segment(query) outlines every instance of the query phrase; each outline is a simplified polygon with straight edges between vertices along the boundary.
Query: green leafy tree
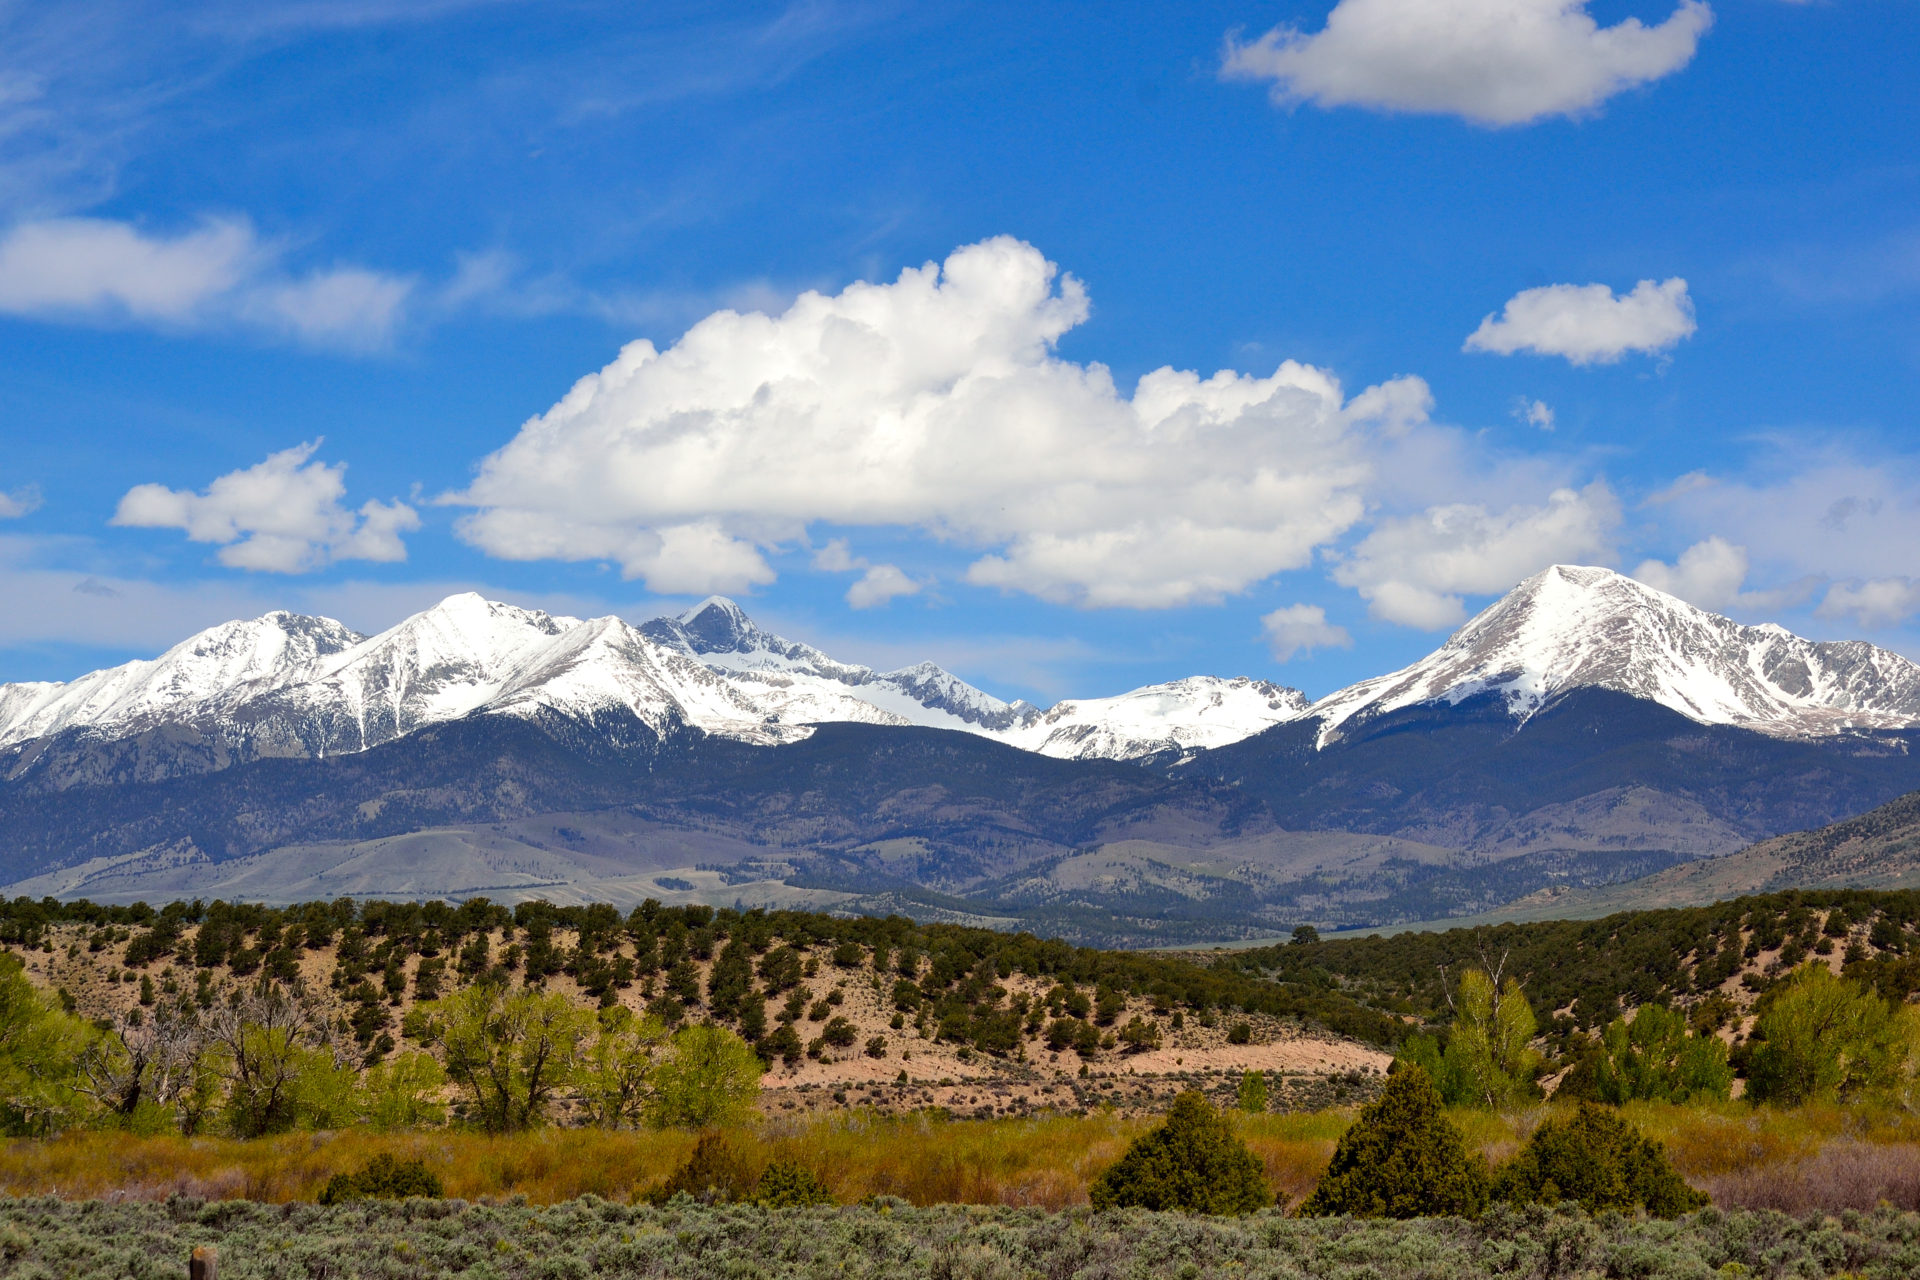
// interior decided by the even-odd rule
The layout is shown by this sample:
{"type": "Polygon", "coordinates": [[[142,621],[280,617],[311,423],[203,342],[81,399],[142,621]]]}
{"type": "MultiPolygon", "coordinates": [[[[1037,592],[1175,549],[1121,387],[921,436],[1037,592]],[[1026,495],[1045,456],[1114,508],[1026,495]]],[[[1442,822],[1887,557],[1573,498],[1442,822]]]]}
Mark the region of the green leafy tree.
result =
{"type": "Polygon", "coordinates": [[[1498,989],[1493,978],[1479,969],[1470,969],[1462,974],[1455,1006],[1455,1017],[1447,1047],[1449,1076],[1458,1082],[1461,1102],[1493,1109],[1510,1105],[1527,1096],[1541,1060],[1530,1046],[1538,1024],[1517,980],[1510,978],[1498,989]]]}
{"type": "Polygon", "coordinates": [[[0,952],[0,1130],[10,1134],[42,1134],[58,1129],[79,1108],[79,1061],[97,1036],[93,1028],[64,1010],[58,1001],[35,988],[25,974],[23,961],[11,953],[0,952]]]}
{"type": "Polygon", "coordinates": [[[439,1100],[440,1092],[447,1082],[446,1073],[430,1053],[419,1051],[398,1054],[366,1069],[362,1076],[359,1100],[360,1122],[371,1128],[384,1131],[433,1126],[445,1122],[445,1107],[439,1100]]]}
{"type": "Polygon", "coordinates": [[[1269,1104],[1268,1086],[1265,1073],[1249,1069],[1243,1075],[1238,1087],[1237,1102],[1239,1109],[1247,1113],[1262,1114],[1266,1112],[1269,1104]]]}
{"type": "Polygon", "coordinates": [[[424,1040],[441,1048],[448,1077],[467,1095],[473,1118],[484,1128],[497,1133],[530,1128],[542,1122],[557,1090],[570,1082],[585,1041],[594,1028],[594,1014],[577,1008],[565,995],[523,989],[510,994],[496,984],[483,981],[415,1011],[421,1013],[417,1025],[424,1040]]]}
{"type": "Polygon", "coordinates": [[[587,1121],[608,1129],[636,1125],[644,1115],[655,1059],[668,1039],[665,1024],[651,1017],[637,1017],[622,1005],[601,1011],[599,1033],[583,1056],[577,1075],[577,1088],[587,1121]]]}
{"type": "Polygon", "coordinates": [[[1273,1202],[1261,1163],[1234,1131],[1230,1123],[1198,1091],[1187,1091],[1177,1098],[1166,1122],[1134,1142],[1126,1153],[1096,1179],[1089,1193],[1095,1210],[1132,1207],[1210,1214],[1241,1214],[1262,1208],[1273,1202]]]}
{"type": "Polygon", "coordinates": [[[734,1033],[708,1023],[684,1028],[673,1036],[666,1052],[653,1068],[650,1094],[644,1111],[647,1120],[659,1127],[704,1127],[739,1123],[749,1117],[757,1100],[763,1067],[753,1050],[734,1033]]]}
{"type": "Polygon", "coordinates": [[[1542,1059],[1529,1045],[1537,1029],[1536,1019],[1518,982],[1510,977],[1502,988],[1482,969],[1465,970],[1452,999],[1454,1018],[1443,1047],[1433,1036],[1410,1036],[1398,1056],[1403,1064],[1423,1068],[1447,1105],[1497,1109],[1512,1105],[1531,1095],[1542,1059]]]}
{"type": "Polygon", "coordinates": [[[1524,1149],[1495,1175],[1492,1198],[1517,1204],[1574,1202],[1594,1214],[1608,1209],[1626,1212],[1642,1209],[1655,1216],[1670,1218],[1707,1206],[1710,1198],[1688,1185],[1668,1162],[1660,1145],[1647,1139],[1609,1107],[1582,1101],[1572,1115],[1550,1119],[1537,1128],[1524,1149]]]}
{"type": "Polygon", "coordinates": [[[1408,1064],[1393,1072],[1378,1100],[1364,1108],[1340,1140],[1326,1175],[1298,1211],[1304,1216],[1347,1215],[1378,1218],[1409,1218],[1446,1215],[1475,1217],[1486,1207],[1489,1177],[1484,1158],[1469,1151],[1459,1130],[1443,1115],[1441,1098],[1426,1070],[1408,1064]]]}
{"type": "Polygon", "coordinates": [[[315,1064],[309,1053],[324,1047],[325,1025],[311,1006],[277,984],[263,979],[260,984],[241,998],[213,1006],[204,1019],[207,1037],[222,1050],[218,1057],[226,1072],[225,1109],[228,1126],[240,1137],[256,1137],[292,1129],[300,1120],[300,1076],[315,1064]]]}
{"type": "Polygon", "coordinates": [[[1750,1060],[1748,1094],[1754,1101],[1790,1105],[1857,1098],[1872,1092],[1896,1089],[1904,1078],[1910,1050],[1909,1024],[1888,1002],[1864,986],[1835,976],[1822,962],[1806,964],[1766,998],[1754,1028],[1756,1043],[1750,1060]]]}
{"type": "Polygon", "coordinates": [[[352,1064],[338,1057],[329,1048],[300,1049],[295,1059],[290,1094],[296,1124],[304,1129],[329,1130],[347,1128],[356,1123],[361,1117],[360,1074],[352,1064]]]}
{"type": "Polygon", "coordinates": [[[1637,1100],[1681,1102],[1729,1098],[1733,1072],[1725,1043],[1715,1036],[1689,1034],[1685,1016],[1658,1004],[1641,1005],[1631,1021],[1616,1018],[1604,1029],[1599,1053],[1591,1059],[1591,1092],[1597,1101],[1616,1104],[1637,1100]]]}

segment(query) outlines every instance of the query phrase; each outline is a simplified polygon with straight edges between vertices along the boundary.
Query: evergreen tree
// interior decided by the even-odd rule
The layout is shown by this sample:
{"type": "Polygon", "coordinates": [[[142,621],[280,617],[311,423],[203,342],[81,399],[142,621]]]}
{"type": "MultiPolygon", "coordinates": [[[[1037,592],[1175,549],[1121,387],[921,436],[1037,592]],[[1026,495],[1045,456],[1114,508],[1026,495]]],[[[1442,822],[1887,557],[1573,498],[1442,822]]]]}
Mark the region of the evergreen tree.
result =
{"type": "Polygon", "coordinates": [[[1552,1119],[1539,1126],[1522,1152],[1500,1170],[1493,1184],[1493,1199],[1519,1204],[1575,1202],[1591,1213],[1607,1209],[1630,1212],[1639,1208],[1656,1216],[1669,1218],[1707,1206],[1710,1198],[1688,1185],[1672,1167],[1658,1144],[1648,1140],[1610,1108],[1583,1101],[1572,1115],[1552,1119]]]}
{"type": "Polygon", "coordinates": [[[1299,1211],[1301,1215],[1406,1218],[1444,1215],[1477,1216],[1486,1204],[1489,1176],[1483,1158],[1468,1151],[1462,1135],[1441,1112],[1442,1102],[1429,1074],[1418,1066],[1405,1066],[1391,1075],[1379,1100],[1366,1107],[1340,1140],[1326,1175],[1299,1211]]]}
{"type": "Polygon", "coordinates": [[[1091,1187],[1091,1203],[1096,1210],[1133,1207],[1212,1214],[1239,1214],[1263,1208],[1273,1201],[1260,1162],[1233,1131],[1229,1122],[1196,1090],[1179,1095],[1165,1123],[1137,1140],[1115,1164],[1104,1171],[1091,1187]]]}

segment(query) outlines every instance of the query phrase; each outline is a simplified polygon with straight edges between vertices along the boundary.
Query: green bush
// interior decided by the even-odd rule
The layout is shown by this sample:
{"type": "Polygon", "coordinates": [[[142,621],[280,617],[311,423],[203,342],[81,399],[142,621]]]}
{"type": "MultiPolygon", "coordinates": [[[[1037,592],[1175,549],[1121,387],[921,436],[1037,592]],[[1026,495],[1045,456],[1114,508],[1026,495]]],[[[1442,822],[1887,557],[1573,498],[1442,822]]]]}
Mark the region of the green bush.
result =
{"type": "Polygon", "coordinates": [[[1539,1127],[1520,1154],[1500,1169],[1493,1183],[1493,1199],[1518,1204],[1576,1202],[1592,1214],[1609,1209],[1630,1212],[1640,1208],[1657,1217],[1670,1218],[1707,1206],[1710,1198],[1686,1184],[1668,1162],[1660,1145],[1647,1139],[1610,1108],[1583,1101],[1572,1115],[1550,1119],[1539,1127]]]}
{"type": "Polygon", "coordinates": [[[1104,1171],[1089,1190],[1095,1210],[1132,1207],[1210,1214],[1238,1214],[1260,1209],[1273,1201],[1260,1162],[1234,1132],[1228,1121],[1196,1090],[1179,1095],[1165,1123],[1137,1140],[1115,1164],[1104,1171]]]}
{"type": "Polygon", "coordinates": [[[756,1204],[775,1209],[831,1204],[834,1198],[826,1186],[810,1169],[794,1163],[776,1162],[768,1166],[760,1178],[753,1197],[756,1204]]]}
{"type": "Polygon", "coordinates": [[[1469,1152],[1461,1133],[1443,1116],[1441,1099],[1428,1073],[1418,1066],[1405,1066],[1391,1075],[1379,1100],[1366,1107],[1340,1140],[1326,1175],[1298,1211],[1303,1216],[1348,1215],[1371,1218],[1409,1218],[1446,1215],[1476,1217],[1486,1206],[1489,1177],[1483,1157],[1469,1152]]]}
{"type": "Polygon", "coordinates": [[[1630,1022],[1618,1017],[1608,1024],[1595,1051],[1585,1056],[1563,1080],[1556,1095],[1616,1104],[1640,1099],[1676,1103],[1728,1098],[1733,1077],[1726,1044],[1710,1031],[1689,1035],[1686,1017],[1657,1003],[1641,1005],[1630,1022]]]}
{"type": "Polygon", "coordinates": [[[748,1154],[737,1147],[720,1131],[709,1131],[701,1135],[687,1161],[662,1184],[652,1190],[647,1198],[655,1203],[663,1203],[683,1193],[707,1205],[753,1199],[762,1174],[748,1154]]]}
{"type": "Polygon", "coordinates": [[[333,1176],[319,1195],[318,1202],[324,1206],[371,1199],[443,1198],[444,1190],[440,1179],[419,1160],[400,1161],[388,1153],[381,1153],[355,1174],[340,1173],[333,1176]]]}
{"type": "Polygon", "coordinates": [[[1747,1096],[1755,1101],[1794,1106],[1813,1102],[1854,1101],[1861,1096],[1894,1088],[1903,1076],[1910,1050],[1912,1014],[1859,983],[1837,977],[1821,962],[1805,965],[1761,1000],[1752,1038],[1747,1096]]]}

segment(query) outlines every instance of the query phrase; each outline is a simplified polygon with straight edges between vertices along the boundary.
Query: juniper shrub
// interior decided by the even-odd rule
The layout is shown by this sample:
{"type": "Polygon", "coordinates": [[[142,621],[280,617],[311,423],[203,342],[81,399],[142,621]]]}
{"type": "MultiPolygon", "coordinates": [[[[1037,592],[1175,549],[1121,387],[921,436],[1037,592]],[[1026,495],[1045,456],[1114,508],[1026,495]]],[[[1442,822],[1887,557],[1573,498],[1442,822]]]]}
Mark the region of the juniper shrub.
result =
{"type": "Polygon", "coordinates": [[[1228,1122],[1199,1091],[1187,1091],[1177,1098],[1166,1122],[1134,1142],[1120,1160],[1103,1172],[1090,1188],[1090,1199],[1095,1210],[1132,1207],[1210,1214],[1241,1214],[1265,1207],[1273,1201],[1262,1166],[1228,1122]]]}
{"type": "Polygon", "coordinates": [[[1363,1109],[1353,1125],[1341,1137],[1326,1175],[1298,1212],[1303,1216],[1347,1215],[1371,1218],[1409,1218],[1446,1215],[1476,1217],[1487,1204],[1489,1174],[1483,1157],[1469,1151],[1459,1130],[1443,1115],[1440,1096],[1425,1069],[1407,1065],[1391,1075],[1379,1099],[1363,1109]]]}

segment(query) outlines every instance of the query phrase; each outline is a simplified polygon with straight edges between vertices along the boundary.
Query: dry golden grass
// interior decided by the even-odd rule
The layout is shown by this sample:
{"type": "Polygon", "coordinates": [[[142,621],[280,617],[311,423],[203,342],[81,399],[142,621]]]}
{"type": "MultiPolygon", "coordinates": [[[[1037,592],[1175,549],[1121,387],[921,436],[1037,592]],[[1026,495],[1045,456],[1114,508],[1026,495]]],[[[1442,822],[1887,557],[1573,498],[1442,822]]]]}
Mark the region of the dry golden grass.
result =
{"type": "MultiPolygon", "coordinates": [[[[520,1196],[544,1205],[590,1193],[621,1202],[644,1195],[682,1165],[696,1140],[689,1132],[556,1129],[499,1137],[458,1130],[389,1134],[354,1132],[294,1134],[254,1141],[80,1133],[48,1141],[16,1140],[0,1145],[0,1194],[148,1200],[172,1194],[282,1202],[313,1199],[333,1173],[359,1168],[379,1152],[424,1161],[440,1176],[449,1195],[469,1200],[520,1196]]],[[[1153,1121],[1110,1113],[1025,1119],[959,1120],[857,1111],[763,1122],[730,1135],[749,1162],[793,1161],[815,1171],[843,1203],[887,1194],[918,1204],[965,1203],[1064,1208],[1087,1203],[1089,1184],[1153,1121]]],[[[1920,1197],[1920,1117],[1889,1111],[1819,1107],[1783,1112],[1741,1106],[1685,1107],[1642,1104],[1626,1108],[1629,1119],[1666,1146],[1679,1172],[1730,1204],[1805,1200],[1835,1161],[1872,1163],[1886,1190],[1848,1192],[1849,1199],[1920,1197]]],[[[1235,1118],[1242,1135],[1262,1161],[1280,1204],[1297,1204],[1316,1184],[1353,1113],[1349,1110],[1235,1118]]],[[[1497,1162],[1516,1150],[1550,1110],[1538,1107],[1507,1114],[1453,1112],[1469,1143],[1497,1162]]]]}
{"type": "MultiPolygon", "coordinates": [[[[440,1176],[449,1195],[471,1200],[522,1195],[534,1203],[551,1203],[590,1193],[620,1201],[643,1195],[684,1162],[696,1139],[685,1132],[552,1129],[501,1137],[461,1131],[383,1134],[355,1132],[295,1134],[260,1140],[149,1138],[103,1133],[76,1134],[48,1141],[14,1140],[0,1147],[0,1194],[56,1194],[69,1198],[159,1199],[171,1194],[281,1202],[312,1199],[335,1172],[357,1169],[379,1152],[424,1161],[440,1176]]],[[[970,1203],[1063,1208],[1087,1202],[1089,1183],[1153,1122],[1114,1114],[979,1121],[855,1112],[835,1116],[768,1122],[730,1135],[751,1162],[794,1161],[814,1170],[843,1202],[889,1194],[919,1204],[970,1203]]],[[[1289,1199],[1306,1194],[1329,1158],[1344,1117],[1271,1117],[1244,1121],[1247,1137],[1289,1199]]]]}

